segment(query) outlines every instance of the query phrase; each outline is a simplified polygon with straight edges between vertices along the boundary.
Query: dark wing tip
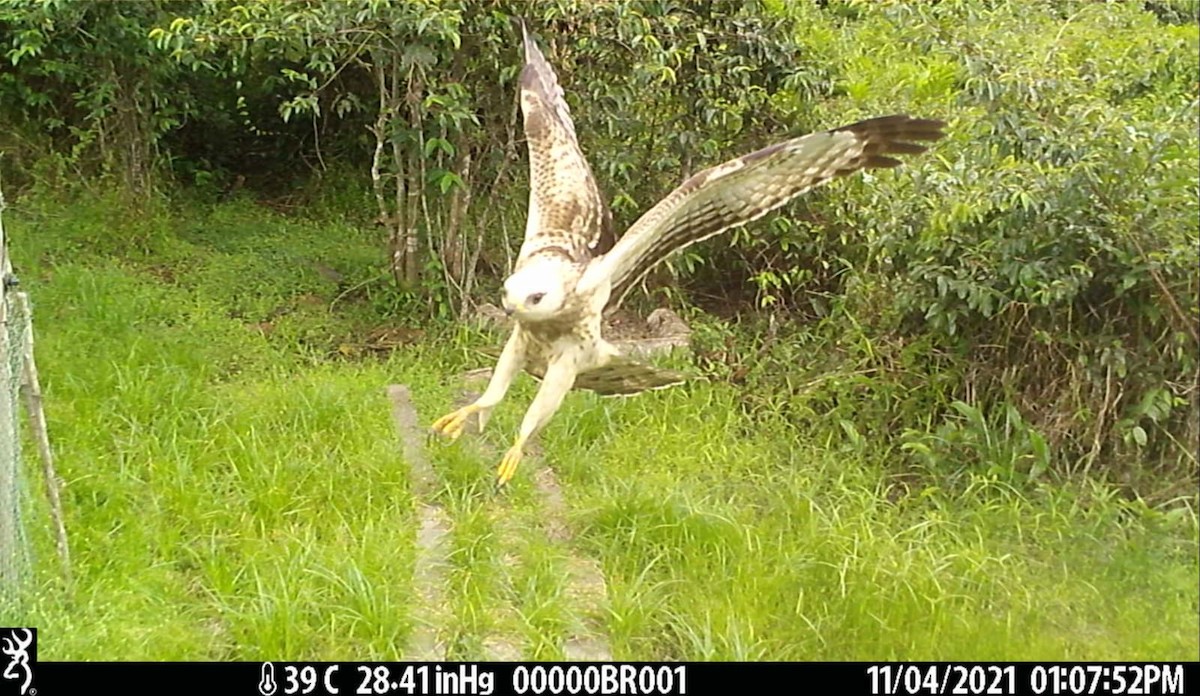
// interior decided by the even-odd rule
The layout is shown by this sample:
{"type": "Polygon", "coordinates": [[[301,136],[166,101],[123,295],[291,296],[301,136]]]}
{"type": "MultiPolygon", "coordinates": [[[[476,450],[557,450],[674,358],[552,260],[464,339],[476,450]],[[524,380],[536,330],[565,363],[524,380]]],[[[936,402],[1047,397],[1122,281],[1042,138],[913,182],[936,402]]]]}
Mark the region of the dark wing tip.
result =
{"type": "Polygon", "coordinates": [[[539,93],[548,105],[561,98],[561,88],[558,84],[557,77],[553,69],[549,64],[524,20],[520,18],[525,59],[519,78],[520,87],[539,93]]]}
{"type": "Polygon", "coordinates": [[[879,155],[872,155],[867,157],[864,163],[864,168],[893,168],[901,165],[901,161],[893,158],[879,155]]]}
{"type": "Polygon", "coordinates": [[[544,55],[538,46],[536,40],[527,23],[522,17],[515,21],[518,21],[521,29],[525,58],[525,62],[526,66],[534,65],[540,69],[544,64],[548,70],[549,67],[544,55]]]}
{"type": "Polygon", "coordinates": [[[526,52],[527,60],[531,50],[536,50],[536,44],[534,39],[529,30],[527,22],[523,18],[519,18],[519,22],[522,34],[522,41],[526,52]]]}
{"type": "Polygon", "coordinates": [[[831,130],[830,132],[850,132],[863,141],[863,157],[844,173],[860,168],[889,168],[899,166],[902,162],[886,155],[916,155],[924,152],[929,148],[918,141],[935,141],[944,137],[945,121],[937,119],[921,119],[900,114],[869,119],[831,130]]]}
{"type": "Polygon", "coordinates": [[[901,114],[868,119],[834,129],[830,132],[851,132],[864,137],[882,137],[892,139],[915,140],[936,140],[944,137],[945,121],[937,119],[920,119],[901,114]]]}
{"type": "Polygon", "coordinates": [[[510,15],[509,19],[514,28],[521,33],[523,42],[527,42],[529,38],[528,24],[524,18],[524,17],[517,15],[510,15]]]}

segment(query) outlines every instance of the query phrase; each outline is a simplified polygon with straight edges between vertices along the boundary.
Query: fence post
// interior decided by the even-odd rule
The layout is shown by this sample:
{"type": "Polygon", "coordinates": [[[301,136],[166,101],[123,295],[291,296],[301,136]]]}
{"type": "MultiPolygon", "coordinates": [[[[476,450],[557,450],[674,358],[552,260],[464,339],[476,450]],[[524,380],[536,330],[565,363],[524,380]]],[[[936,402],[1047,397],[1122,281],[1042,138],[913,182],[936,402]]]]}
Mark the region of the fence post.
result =
{"type": "Polygon", "coordinates": [[[7,602],[17,597],[22,573],[21,562],[23,558],[21,529],[17,429],[16,409],[13,400],[13,366],[14,348],[10,334],[9,291],[10,263],[7,252],[7,242],[4,232],[2,216],[5,205],[2,190],[0,190],[0,600],[7,602]]]}

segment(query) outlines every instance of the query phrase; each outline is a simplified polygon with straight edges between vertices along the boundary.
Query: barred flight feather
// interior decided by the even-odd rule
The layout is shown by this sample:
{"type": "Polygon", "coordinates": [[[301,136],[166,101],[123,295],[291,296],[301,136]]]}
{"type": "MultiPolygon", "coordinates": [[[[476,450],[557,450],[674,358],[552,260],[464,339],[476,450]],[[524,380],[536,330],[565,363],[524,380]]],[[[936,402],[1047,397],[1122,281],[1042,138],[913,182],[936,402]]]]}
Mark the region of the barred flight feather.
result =
{"type": "Polygon", "coordinates": [[[929,141],[942,138],[943,121],[895,115],[871,119],[777,143],[693,175],[635,222],[608,254],[598,261],[599,268],[593,279],[605,277],[611,281],[610,309],[618,305],[633,286],[671,254],[690,245],[755,220],[828,180],[864,169],[895,167],[901,162],[887,155],[923,153],[928,147],[913,141],[929,141]]]}

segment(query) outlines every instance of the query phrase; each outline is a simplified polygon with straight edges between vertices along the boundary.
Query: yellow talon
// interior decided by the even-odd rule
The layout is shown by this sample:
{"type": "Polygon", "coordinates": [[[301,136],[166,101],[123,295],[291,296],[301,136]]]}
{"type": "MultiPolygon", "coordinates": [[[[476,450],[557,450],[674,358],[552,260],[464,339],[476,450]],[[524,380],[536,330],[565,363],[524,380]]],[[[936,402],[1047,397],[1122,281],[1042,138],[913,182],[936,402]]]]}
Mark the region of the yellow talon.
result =
{"type": "Polygon", "coordinates": [[[433,430],[452,439],[457,439],[461,434],[468,418],[480,409],[472,403],[436,420],[432,425],[433,430]]]}
{"type": "Polygon", "coordinates": [[[502,459],[498,469],[498,485],[504,486],[513,476],[517,467],[523,456],[521,445],[515,445],[507,451],[502,459]]]}

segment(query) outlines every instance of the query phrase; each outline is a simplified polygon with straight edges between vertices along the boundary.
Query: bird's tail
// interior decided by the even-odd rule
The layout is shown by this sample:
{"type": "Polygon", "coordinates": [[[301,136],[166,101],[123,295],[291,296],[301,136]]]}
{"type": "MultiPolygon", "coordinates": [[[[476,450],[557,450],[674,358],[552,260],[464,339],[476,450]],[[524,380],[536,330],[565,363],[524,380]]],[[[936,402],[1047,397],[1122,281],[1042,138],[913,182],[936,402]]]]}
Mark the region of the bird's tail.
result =
{"type": "MultiPolygon", "coordinates": [[[[609,358],[608,362],[602,366],[578,374],[572,388],[577,390],[584,389],[593,391],[603,396],[624,396],[636,394],[644,391],[661,389],[679,385],[688,380],[688,375],[677,371],[652,366],[620,354],[616,354],[609,358]]],[[[544,376],[544,372],[527,363],[524,369],[532,377],[540,382],[544,376]]],[[[479,351],[489,358],[497,359],[501,351],[490,348],[484,348],[479,351]]]]}
{"type": "Polygon", "coordinates": [[[678,385],[686,381],[688,376],[680,372],[656,367],[622,356],[614,356],[606,365],[578,374],[574,385],[574,389],[588,389],[604,396],[617,396],[630,395],[645,391],[665,388],[678,385]]]}

